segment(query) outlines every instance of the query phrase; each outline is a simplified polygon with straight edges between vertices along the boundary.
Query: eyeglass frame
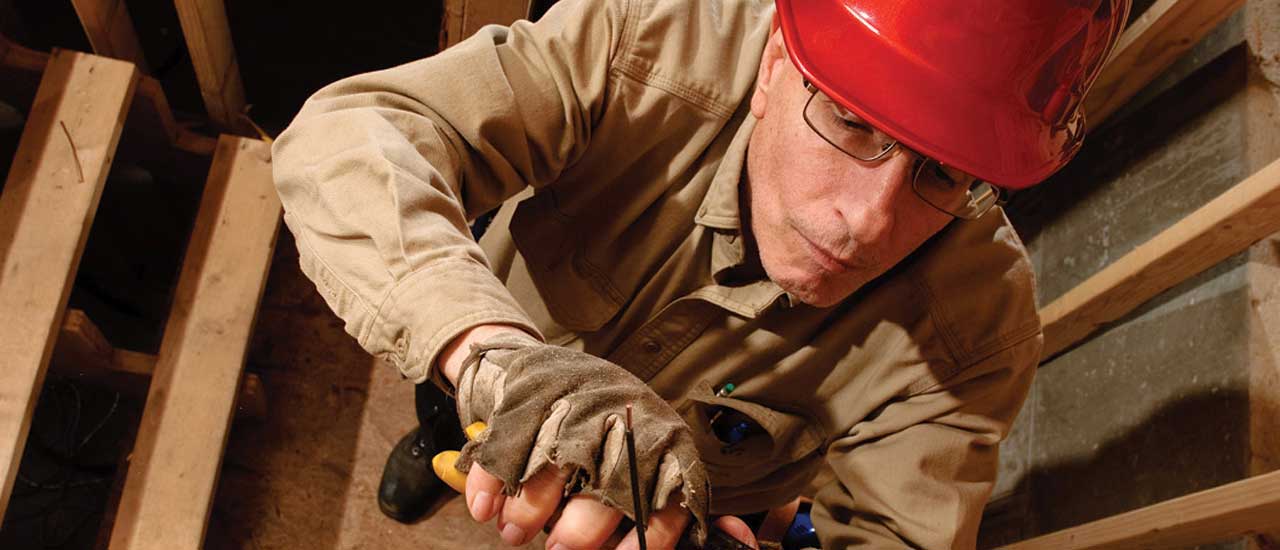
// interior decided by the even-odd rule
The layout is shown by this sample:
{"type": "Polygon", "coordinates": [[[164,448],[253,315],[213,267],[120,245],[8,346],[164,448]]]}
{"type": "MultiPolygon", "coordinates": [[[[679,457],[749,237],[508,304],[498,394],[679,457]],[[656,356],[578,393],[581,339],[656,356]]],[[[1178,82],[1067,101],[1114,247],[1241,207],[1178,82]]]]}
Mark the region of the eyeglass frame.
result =
{"type": "Polygon", "coordinates": [[[864,158],[844,149],[820,131],[815,123],[809,119],[809,108],[818,94],[822,94],[827,101],[840,105],[805,78],[804,83],[806,90],[812,93],[803,108],[802,117],[812,131],[833,147],[851,158],[863,162],[879,162],[899,147],[915,155],[917,159],[913,170],[911,187],[914,194],[931,207],[943,213],[960,219],[975,220],[989,212],[996,206],[1005,204],[1005,197],[1000,188],[975,176],[966,193],[969,197],[968,204],[985,204],[975,213],[967,213],[953,212],[931,201],[918,187],[919,177],[924,168],[931,163],[941,166],[949,166],[942,162],[917,152],[893,138],[859,117],[862,123],[879,134],[889,137],[890,141],[882,145],[881,151],[868,158],[864,158]],[[983,193],[975,197],[972,191],[984,187],[983,193]],[[987,193],[993,194],[995,198],[988,198],[987,193]]]}

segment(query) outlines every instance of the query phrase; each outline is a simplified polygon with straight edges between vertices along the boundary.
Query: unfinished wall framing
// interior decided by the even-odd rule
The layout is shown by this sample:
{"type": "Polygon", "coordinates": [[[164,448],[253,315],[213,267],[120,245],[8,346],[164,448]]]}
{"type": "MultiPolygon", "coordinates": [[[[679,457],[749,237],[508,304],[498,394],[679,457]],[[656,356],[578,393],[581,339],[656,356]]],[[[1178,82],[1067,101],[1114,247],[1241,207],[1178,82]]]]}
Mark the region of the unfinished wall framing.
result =
{"type": "Polygon", "coordinates": [[[159,86],[141,76],[132,63],[68,50],[39,55],[0,38],[5,71],[42,71],[42,78],[0,201],[0,313],[10,328],[0,333],[0,460],[0,517],[7,509],[35,404],[50,362],[109,370],[96,375],[151,376],[150,390],[111,539],[111,548],[200,547],[230,422],[238,407],[260,416],[264,407],[260,383],[242,377],[245,354],[275,241],[281,210],[271,179],[269,143],[224,134],[217,143],[160,353],[154,356],[113,348],[83,312],[66,309],[67,299],[109,169],[127,123],[153,126],[135,129],[154,145],[203,151],[204,138],[175,127],[159,86]]]}
{"type": "Polygon", "coordinates": [[[1280,42],[1280,8],[1269,2],[1175,2],[1160,0],[1127,33],[1163,28],[1137,56],[1174,65],[1153,69],[1125,52],[1135,44],[1127,34],[1112,64],[1127,66],[1136,83],[1111,83],[1090,104],[1094,112],[1120,114],[1087,144],[1083,157],[1048,184],[1014,200],[1015,224],[1028,242],[1040,276],[1047,351],[1036,384],[1002,456],[1001,477],[984,528],[984,547],[1012,544],[1013,548],[1176,548],[1199,544],[1225,549],[1266,546],[1277,540],[1274,453],[1277,449],[1274,417],[1280,397],[1280,325],[1275,321],[1280,209],[1280,83],[1273,60],[1280,42]],[[1124,88],[1129,89],[1121,107],[1110,98],[1124,88]]]}

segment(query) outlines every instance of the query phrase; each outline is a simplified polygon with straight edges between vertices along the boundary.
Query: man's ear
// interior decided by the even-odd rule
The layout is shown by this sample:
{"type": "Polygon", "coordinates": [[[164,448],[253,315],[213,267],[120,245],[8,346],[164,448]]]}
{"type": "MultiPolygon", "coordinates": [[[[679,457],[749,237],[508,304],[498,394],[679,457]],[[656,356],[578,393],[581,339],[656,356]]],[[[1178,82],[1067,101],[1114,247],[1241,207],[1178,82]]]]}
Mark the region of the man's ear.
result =
{"type": "Polygon", "coordinates": [[[789,61],[783,36],[775,16],[770,37],[763,50],[754,91],[751,100],[751,112],[758,119],[764,116],[768,101],[768,95],[789,61]]]}

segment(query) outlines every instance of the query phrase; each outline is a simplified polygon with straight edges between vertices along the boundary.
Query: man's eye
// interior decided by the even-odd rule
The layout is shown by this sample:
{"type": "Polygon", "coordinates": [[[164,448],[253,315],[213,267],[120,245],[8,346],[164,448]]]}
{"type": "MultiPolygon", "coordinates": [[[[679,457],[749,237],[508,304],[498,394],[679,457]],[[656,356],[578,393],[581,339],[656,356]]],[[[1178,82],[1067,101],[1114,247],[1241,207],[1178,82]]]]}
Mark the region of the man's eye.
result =
{"type": "Polygon", "coordinates": [[[871,129],[860,121],[858,120],[854,120],[842,117],[838,117],[838,121],[847,129],[870,133],[871,129]]]}
{"type": "Polygon", "coordinates": [[[859,118],[852,114],[842,110],[833,108],[831,113],[834,121],[842,127],[846,129],[868,134],[872,133],[872,129],[859,118]]]}
{"type": "Polygon", "coordinates": [[[934,162],[930,163],[936,179],[950,188],[955,188],[960,186],[960,182],[954,178],[944,169],[938,164],[938,163],[934,162]]]}

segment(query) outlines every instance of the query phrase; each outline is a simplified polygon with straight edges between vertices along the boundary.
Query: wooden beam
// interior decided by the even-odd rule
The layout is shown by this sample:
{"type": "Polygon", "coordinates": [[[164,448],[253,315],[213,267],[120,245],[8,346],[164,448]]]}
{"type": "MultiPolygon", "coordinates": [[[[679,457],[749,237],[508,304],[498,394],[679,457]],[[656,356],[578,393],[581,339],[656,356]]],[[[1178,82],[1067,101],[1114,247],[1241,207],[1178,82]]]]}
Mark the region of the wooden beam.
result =
{"type": "Polygon", "coordinates": [[[83,28],[93,49],[96,54],[132,62],[143,72],[149,72],[147,64],[131,18],[124,0],[71,0],[83,28]]]}
{"type": "Polygon", "coordinates": [[[265,283],[282,209],[273,185],[268,143],[223,135],[218,144],[162,343],[109,545],[112,550],[200,548],[204,538],[236,394],[254,320],[265,283]]]}
{"type": "MultiPolygon", "coordinates": [[[[61,375],[89,379],[122,393],[144,398],[157,361],[157,356],[113,348],[94,323],[82,310],[68,309],[57,339],[50,366],[52,371],[61,375]]],[[[267,411],[267,399],[262,380],[255,374],[247,372],[237,393],[236,404],[236,418],[264,419],[267,411]]]]}
{"type": "Polygon", "coordinates": [[[1233,539],[1270,529],[1280,528],[1280,472],[1274,472],[1185,496],[1115,516],[1004,547],[1008,550],[1071,550],[1094,549],[1179,548],[1233,539]]]}
{"type": "Polygon", "coordinates": [[[1085,109],[1090,127],[1097,127],[1153,80],[1224,20],[1242,6],[1245,0],[1157,0],[1123,33],[1112,55],[1085,100],[1085,109]]]}
{"type": "Polygon", "coordinates": [[[224,130],[247,135],[248,129],[242,116],[246,102],[243,86],[223,0],[175,0],[175,4],[202,94],[210,119],[224,130]]]}
{"type": "Polygon", "coordinates": [[[1040,313],[1044,327],[1045,345],[1042,357],[1047,360],[1078,342],[1099,328],[1120,318],[1151,298],[1280,230],[1280,159],[1272,163],[1118,260],[1042,309],[1040,313]]]}
{"type": "MultiPolygon", "coordinates": [[[[178,125],[174,118],[163,89],[155,78],[143,75],[139,77],[136,94],[137,100],[132,106],[130,114],[131,129],[164,136],[174,148],[199,155],[211,156],[216,143],[216,139],[192,132],[178,125]]],[[[25,73],[40,73],[47,66],[49,54],[29,49],[14,42],[0,33],[0,68],[4,69],[6,79],[12,76],[19,76],[25,73]]]]}
{"type": "Polygon", "coordinates": [[[82,252],[139,75],[131,63],[90,55],[55,49],[48,62],[0,200],[0,325],[5,327],[0,333],[0,421],[0,518],[4,515],[25,445],[29,427],[82,252]]]}
{"type": "Polygon", "coordinates": [[[440,40],[441,49],[449,47],[472,35],[483,26],[491,24],[508,25],[520,19],[527,18],[532,6],[531,0],[446,0],[440,40]]]}

